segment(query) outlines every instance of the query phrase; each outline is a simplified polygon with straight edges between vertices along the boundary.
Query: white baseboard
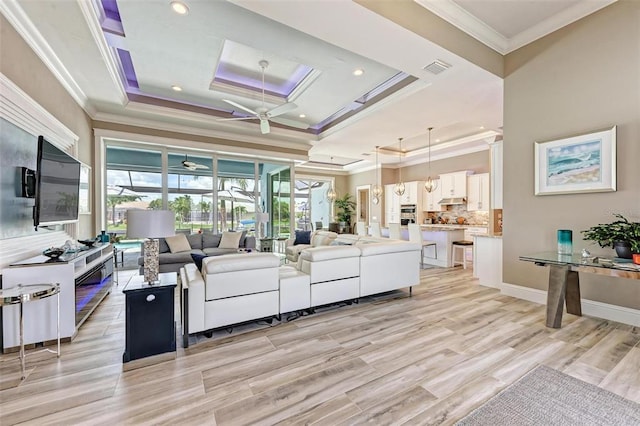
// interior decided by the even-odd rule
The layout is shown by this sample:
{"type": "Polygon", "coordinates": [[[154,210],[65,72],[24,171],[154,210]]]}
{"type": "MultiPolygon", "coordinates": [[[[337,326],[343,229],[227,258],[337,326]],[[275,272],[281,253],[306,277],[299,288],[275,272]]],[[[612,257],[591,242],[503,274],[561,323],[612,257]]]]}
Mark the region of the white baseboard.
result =
{"type": "MultiPolygon", "coordinates": [[[[582,299],[581,304],[583,314],[586,315],[601,318],[635,326],[640,326],[640,310],[618,306],[590,300],[582,299]]],[[[505,283],[502,283],[501,290],[502,294],[533,302],[536,303],[546,305],[547,291],[536,289],[505,283]]]]}

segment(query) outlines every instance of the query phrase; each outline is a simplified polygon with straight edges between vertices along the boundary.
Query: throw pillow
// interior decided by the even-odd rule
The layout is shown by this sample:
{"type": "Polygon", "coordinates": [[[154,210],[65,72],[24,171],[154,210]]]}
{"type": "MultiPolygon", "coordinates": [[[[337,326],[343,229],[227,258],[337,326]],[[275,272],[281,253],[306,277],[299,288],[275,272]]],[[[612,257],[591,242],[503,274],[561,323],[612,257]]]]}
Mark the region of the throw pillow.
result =
{"type": "Polygon", "coordinates": [[[191,247],[185,234],[178,234],[171,237],[165,237],[166,242],[169,247],[171,253],[175,253],[179,252],[190,251],[191,247]]]}
{"type": "Polygon", "coordinates": [[[235,249],[239,248],[239,243],[242,233],[236,232],[226,231],[223,232],[221,240],[218,248],[225,249],[235,249]]]}
{"type": "Polygon", "coordinates": [[[222,236],[219,234],[214,234],[206,233],[204,234],[203,235],[203,248],[213,248],[218,247],[219,244],[222,236]]]}
{"type": "Polygon", "coordinates": [[[159,238],[159,253],[165,253],[170,252],[170,249],[164,238],[159,238]]]}
{"type": "Polygon", "coordinates": [[[311,244],[311,231],[306,231],[296,230],[295,233],[295,239],[293,245],[306,244],[308,245],[311,244]]]}
{"type": "Polygon", "coordinates": [[[201,254],[192,253],[191,256],[196,266],[199,271],[203,269],[202,268],[203,259],[207,257],[207,255],[201,254]]]}

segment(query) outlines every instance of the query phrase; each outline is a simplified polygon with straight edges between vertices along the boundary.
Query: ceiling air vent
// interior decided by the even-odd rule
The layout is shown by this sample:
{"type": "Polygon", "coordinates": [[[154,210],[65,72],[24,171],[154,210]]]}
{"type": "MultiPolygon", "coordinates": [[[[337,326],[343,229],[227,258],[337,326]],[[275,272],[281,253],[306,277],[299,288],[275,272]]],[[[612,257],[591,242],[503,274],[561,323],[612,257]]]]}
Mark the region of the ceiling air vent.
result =
{"type": "Polygon", "coordinates": [[[436,75],[446,70],[451,67],[451,65],[439,60],[434,61],[434,62],[423,67],[423,69],[436,75]]]}

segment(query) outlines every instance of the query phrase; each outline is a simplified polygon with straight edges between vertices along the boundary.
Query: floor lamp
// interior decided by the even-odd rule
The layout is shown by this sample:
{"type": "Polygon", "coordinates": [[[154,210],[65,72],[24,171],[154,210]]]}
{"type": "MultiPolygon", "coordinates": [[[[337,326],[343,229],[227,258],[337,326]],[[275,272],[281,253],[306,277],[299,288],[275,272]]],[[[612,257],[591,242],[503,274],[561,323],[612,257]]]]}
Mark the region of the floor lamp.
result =
{"type": "Polygon", "coordinates": [[[175,234],[175,213],[172,211],[160,210],[127,210],[127,238],[145,238],[143,245],[144,257],[144,281],[151,285],[158,282],[159,264],[159,242],[158,238],[171,236],[175,234]]]}

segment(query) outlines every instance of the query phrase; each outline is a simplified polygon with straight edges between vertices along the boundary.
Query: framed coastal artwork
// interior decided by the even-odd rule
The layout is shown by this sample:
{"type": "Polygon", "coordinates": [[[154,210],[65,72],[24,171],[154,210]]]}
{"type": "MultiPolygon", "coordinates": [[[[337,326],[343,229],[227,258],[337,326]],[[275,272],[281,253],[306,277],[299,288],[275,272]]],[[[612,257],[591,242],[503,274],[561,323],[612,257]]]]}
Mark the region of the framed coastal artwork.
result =
{"type": "Polygon", "coordinates": [[[535,195],[547,195],[592,192],[608,192],[616,190],[616,125],[610,128],[594,132],[551,141],[535,142],[535,195]]]}

